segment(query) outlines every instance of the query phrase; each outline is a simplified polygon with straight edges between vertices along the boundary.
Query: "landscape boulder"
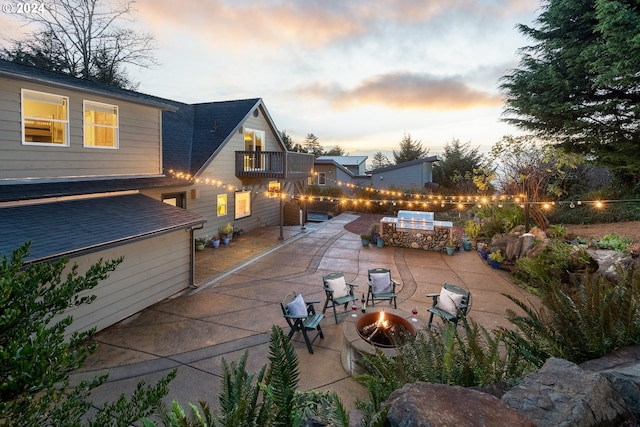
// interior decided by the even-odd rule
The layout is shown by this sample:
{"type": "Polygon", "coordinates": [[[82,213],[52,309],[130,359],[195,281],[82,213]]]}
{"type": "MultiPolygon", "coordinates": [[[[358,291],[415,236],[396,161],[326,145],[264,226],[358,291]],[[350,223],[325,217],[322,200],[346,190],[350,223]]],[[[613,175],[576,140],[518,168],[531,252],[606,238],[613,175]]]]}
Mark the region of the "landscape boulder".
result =
{"type": "Polygon", "coordinates": [[[607,377],[612,384],[614,388],[625,401],[636,418],[640,421],[640,347],[636,346],[624,346],[598,359],[590,360],[579,365],[583,370],[597,372],[607,377]]]}
{"type": "Polygon", "coordinates": [[[557,358],[550,358],[540,370],[525,377],[520,383],[502,396],[502,401],[535,423],[538,427],[549,426],[610,426],[635,425],[635,418],[626,402],[616,391],[607,377],[596,372],[586,371],[571,362],[557,358]]]}
{"type": "Polygon", "coordinates": [[[421,382],[408,384],[392,393],[385,405],[388,405],[387,425],[391,427],[400,427],[439,426],[443,427],[490,426],[494,427],[507,426],[535,426],[523,416],[492,395],[468,388],[421,382]]]}

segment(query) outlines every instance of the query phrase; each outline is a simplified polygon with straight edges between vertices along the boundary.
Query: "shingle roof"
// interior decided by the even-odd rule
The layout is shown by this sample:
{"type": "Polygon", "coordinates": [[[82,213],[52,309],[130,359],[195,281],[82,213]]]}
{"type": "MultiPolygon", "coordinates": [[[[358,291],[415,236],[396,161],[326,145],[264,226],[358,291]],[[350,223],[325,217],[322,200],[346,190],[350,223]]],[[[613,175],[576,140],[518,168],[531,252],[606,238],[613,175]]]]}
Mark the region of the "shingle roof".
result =
{"type": "Polygon", "coordinates": [[[29,262],[49,260],[65,255],[77,255],[100,250],[156,235],[204,223],[206,219],[195,213],[169,205],[140,194],[130,194],[115,196],[91,198],[4,207],[0,208],[0,255],[10,256],[12,252],[28,240],[32,241],[29,255],[25,260],[29,262]]]}
{"type": "Polygon", "coordinates": [[[168,109],[172,110],[176,108],[174,102],[158,97],[120,88],[114,86],[83,79],[76,78],[65,74],[50,71],[38,68],[15,63],[4,60],[0,60],[0,76],[38,83],[44,83],[48,85],[68,88],[100,94],[118,99],[124,99],[130,101],[152,106],[163,109],[168,109]]]}
{"type": "Polygon", "coordinates": [[[163,111],[163,161],[165,168],[189,172],[194,175],[210,162],[215,153],[230,139],[249,115],[261,102],[260,98],[193,104],[181,104],[176,112],[163,111]]]}

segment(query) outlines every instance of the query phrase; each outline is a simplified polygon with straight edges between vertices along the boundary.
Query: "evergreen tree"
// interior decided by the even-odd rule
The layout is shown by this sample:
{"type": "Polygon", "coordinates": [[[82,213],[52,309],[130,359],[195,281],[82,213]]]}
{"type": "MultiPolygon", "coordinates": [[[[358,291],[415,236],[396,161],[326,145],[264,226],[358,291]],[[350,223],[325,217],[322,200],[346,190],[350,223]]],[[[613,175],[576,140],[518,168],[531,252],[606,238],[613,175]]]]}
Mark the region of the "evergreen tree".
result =
{"type": "Polygon", "coordinates": [[[320,144],[317,136],[312,133],[308,133],[303,145],[307,153],[312,153],[316,157],[317,157],[323,154],[323,150],[320,144]]]}
{"type": "Polygon", "coordinates": [[[473,180],[474,172],[480,168],[483,160],[483,155],[479,153],[479,147],[471,148],[471,143],[469,142],[462,144],[458,139],[454,139],[445,145],[444,152],[440,161],[435,163],[433,167],[433,180],[440,185],[440,191],[444,193],[455,194],[467,194],[475,192],[477,189],[473,180]]]}
{"type": "Polygon", "coordinates": [[[423,158],[428,154],[429,150],[427,149],[423,149],[421,141],[417,140],[412,140],[410,134],[406,133],[400,143],[400,149],[397,151],[393,149],[393,153],[394,159],[396,164],[418,159],[423,158]]]}
{"type": "Polygon", "coordinates": [[[337,145],[335,145],[329,150],[324,152],[322,155],[329,156],[347,156],[348,154],[343,148],[337,145]]]}
{"type": "Polygon", "coordinates": [[[372,158],[372,169],[376,169],[384,167],[391,165],[391,163],[387,157],[387,156],[383,154],[383,153],[379,151],[375,153],[374,154],[372,158]]]}
{"type": "Polygon", "coordinates": [[[546,139],[558,141],[566,150],[586,154],[625,177],[627,182],[638,185],[640,181],[640,134],[640,73],[640,5],[637,1],[603,0],[543,0],[541,12],[534,26],[520,25],[519,30],[533,41],[532,45],[520,49],[521,59],[519,66],[503,77],[501,87],[506,95],[506,121],[516,125],[546,139]]]}

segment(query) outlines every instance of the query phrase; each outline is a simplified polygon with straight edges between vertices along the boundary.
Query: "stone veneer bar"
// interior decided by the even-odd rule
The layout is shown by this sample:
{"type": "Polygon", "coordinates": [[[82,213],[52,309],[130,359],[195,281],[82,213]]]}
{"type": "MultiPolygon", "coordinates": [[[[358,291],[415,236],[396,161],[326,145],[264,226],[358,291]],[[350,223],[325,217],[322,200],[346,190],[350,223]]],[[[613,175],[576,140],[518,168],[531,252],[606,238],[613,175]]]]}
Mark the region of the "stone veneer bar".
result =
{"type": "Polygon", "coordinates": [[[453,223],[449,221],[433,221],[434,214],[430,212],[399,210],[397,217],[384,217],[380,222],[380,236],[383,240],[385,245],[390,246],[439,251],[444,250],[447,240],[453,236],[453,223]]]}

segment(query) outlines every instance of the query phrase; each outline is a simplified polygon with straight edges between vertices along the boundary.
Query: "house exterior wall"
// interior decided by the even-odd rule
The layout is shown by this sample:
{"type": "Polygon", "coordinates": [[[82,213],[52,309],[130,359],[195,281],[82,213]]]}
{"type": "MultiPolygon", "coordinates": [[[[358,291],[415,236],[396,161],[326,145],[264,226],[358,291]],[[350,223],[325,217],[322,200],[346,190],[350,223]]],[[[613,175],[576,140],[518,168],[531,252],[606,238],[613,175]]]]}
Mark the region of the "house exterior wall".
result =
{"type": "Polygon", "coordinates": [[[432,181],[431,168],[432,166],[430,162],[417,164],[390,170],[372,173],[371,180],[372,185],[377,189],[385,189],[390,187],[403,188],[412,188],[416,190],[422,190],[425,183],[432,181]]]}
{"type": "Polygon", "coordinates": [[[97,296],[93,303],[80,306],[69,311],[64,315],[72,315],[74,320],[67,332],[83,331],[95,326],[99,331],[160,301],[191,286],[191,276],[190,271],[192,247],[191,234],[188,230],[180,230],[144,240],[98,252],[70,259],[68,267],[78,263],[78,271],[82,274],[99,259],[112,260],[124,255],[124,260],[109,277],[92,290],[85,294],[97,296]]]}
{"type": "Polygon", "coordinates": [[[74,179],[91,177],[155,175],[160,174],[162,169],[161,150],[161,111],[156,108],[73,90],[26,82],[0,78],[0,179],[47,178],[61,178],[74,179]],[[69,147],[22,145],[21,89],[26,89],[69,97],[69,147]],[[83,144],[83,100],[95,101],[119,106],[119,149],[85,148],[83,144]]]}
{"type": "MultiPolygon", "coordinates": [[[[244,134],[237,130],[215,156],[213,160],[198,177],[198,182],[191,186],[173,187],[164,189],[144,190],[143,193],[160,200],[162,194],[181,192],[186,192],[186,208],[203,216],[208,219],[203,229],[197,231],[196,236],[207,236],[211,237],[219,232],[219,228],[228,223],[232,223],[237,228],[242,228],[246,231],[263,226],[274,226],[280,224],[280,203],[277,197],[268,197],[266,193],[268,189],[268,180],[257,184],[243,186],[243,182],[236,177],[235,164],[235,151],[245,151],[244,134]],[[235,199],[236,191],[251,190],[251,216],[235,220],[235,199]],[[227,215],[218,216],[217,209],[217,197],[221,194],[227,194],[227,215]]],[[[265,131],[265,138],[263,151],[282,151],[282,148],[267,121],[262,113],[256,117],[252,115],[243,122],[243,128],[265,131]]],[[[293,195],[293,189],[289,183],[282,183],[289,193],[293,195]]]]}

